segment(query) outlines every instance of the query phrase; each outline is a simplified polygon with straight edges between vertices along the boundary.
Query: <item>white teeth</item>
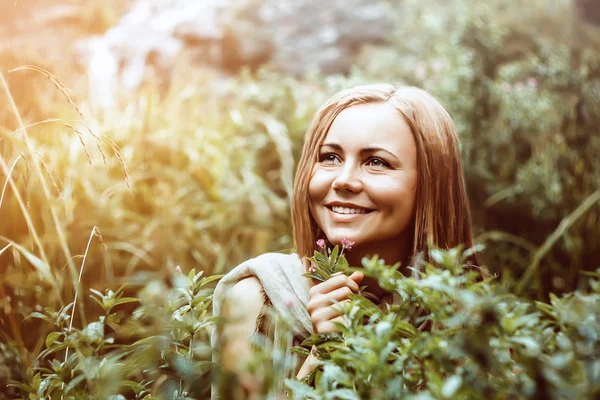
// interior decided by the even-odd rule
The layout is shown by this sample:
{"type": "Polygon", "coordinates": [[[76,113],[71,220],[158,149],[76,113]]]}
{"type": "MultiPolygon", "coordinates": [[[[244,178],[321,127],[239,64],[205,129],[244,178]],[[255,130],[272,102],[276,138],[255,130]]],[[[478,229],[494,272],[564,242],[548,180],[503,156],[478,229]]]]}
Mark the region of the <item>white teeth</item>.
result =
{"type": "Polygon", "coordinates": [[[332,206],[331,208],[333,212],[341,214],[365,214],[369,211],[362,209],[357,209],[344,207],[332,206]]]}

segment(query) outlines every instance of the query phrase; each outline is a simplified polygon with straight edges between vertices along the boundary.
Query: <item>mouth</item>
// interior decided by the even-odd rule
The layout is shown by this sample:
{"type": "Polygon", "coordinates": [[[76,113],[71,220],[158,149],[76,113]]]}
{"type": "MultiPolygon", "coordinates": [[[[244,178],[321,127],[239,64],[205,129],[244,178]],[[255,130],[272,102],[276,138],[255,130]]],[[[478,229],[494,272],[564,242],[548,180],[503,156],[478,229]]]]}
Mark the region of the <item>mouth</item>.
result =
{"type": "Polygon", "coordinates": [[[332,202],[324,205],[329,211],[330,218],[334,222],[338,222],[342,223],[347,222],[351,222],[362,218],[367,215],[371,213],[376,210],[364,207],[354,204],[350,203],[332,202]]]}
{"type": "Polygon", "coordinates": [[[373,211],[368,209],[351,207],[333,206],[326,206],[328,209],[334,213],[344,215],[365,214],[367,214],[373,211]]]}

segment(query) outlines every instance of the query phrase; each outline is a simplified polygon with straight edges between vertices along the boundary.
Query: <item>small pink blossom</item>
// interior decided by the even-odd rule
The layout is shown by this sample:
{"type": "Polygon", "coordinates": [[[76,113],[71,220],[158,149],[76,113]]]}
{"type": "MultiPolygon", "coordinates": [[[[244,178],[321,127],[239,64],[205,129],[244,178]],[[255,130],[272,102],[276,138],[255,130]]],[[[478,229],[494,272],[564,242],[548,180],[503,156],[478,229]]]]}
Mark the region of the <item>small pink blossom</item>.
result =
{"type": "Polygon", "coordinates": [[[341,241],[342,247],[349,250],[354,246],[355,242],[350,240],[346,238],[342,238],[341,241]]]}
{"type": "Polygon", "coordinates": [[[180,273],[182,273],[182,272],[181,268],[178,264],[175,268],[176,271],[180,273]]]}
{"type": "Polygon", "coordinates": [[[316,271],[314,263],[311,263],[311,265],[308,269],[308,272],[312,273],[316,271]]]}
{"type": "Polygon", "coordinates": [[[316,243],[319,248],[324,249],[325,249],[325,240],[323,239],[318,239],[316,243]]]}

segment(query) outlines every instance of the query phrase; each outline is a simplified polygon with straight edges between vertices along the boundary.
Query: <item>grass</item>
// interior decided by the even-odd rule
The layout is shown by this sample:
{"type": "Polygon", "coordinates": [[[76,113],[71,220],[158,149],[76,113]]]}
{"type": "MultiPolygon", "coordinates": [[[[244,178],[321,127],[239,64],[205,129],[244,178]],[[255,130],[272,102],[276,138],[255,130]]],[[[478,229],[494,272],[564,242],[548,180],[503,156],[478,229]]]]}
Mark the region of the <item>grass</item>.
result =
{"type": "Polygon", "coordinates": [[[257,80],[245,75],[215,84],[215,74],[209,71],[186,71],[193,81],[174,82],[168,92],[160,93],[160,87],[148,84],[137,99],[110,113],[94,113],[85,102],[77,102],[59,78],[42,68],[26,65],[12,70],[10,74],[40,74],[49,79],[51,89],[60,92],[63,101],[54,103],[56,118],[23,119],[4,76],[0,81],[18,128],[0,134],[4,149],[0,158],[3,178],[0,205],[0,235],[5,239],[0,257],[3,272],[0,287],[16,306],[8,315],[12,326],[6,334],[24,345],[22,357],[27,358],[28,349],[40,349],[45,335],[31,332],[36,322],[20,321],[30,313],[44,307],[60,308],[75,299],[72,324],[86,324],[89,300],[81,295],[89,288],[115,288],[127,282],[134,292],[153,279],[165,279],[176,266],[213,273],[223,272],[247,258],[269,251],[292,248],[289,208],[293,172],[301,138],[320,99],[310,89],[291,80],[283,83],[275,76],[267,73],[257,80]]]}

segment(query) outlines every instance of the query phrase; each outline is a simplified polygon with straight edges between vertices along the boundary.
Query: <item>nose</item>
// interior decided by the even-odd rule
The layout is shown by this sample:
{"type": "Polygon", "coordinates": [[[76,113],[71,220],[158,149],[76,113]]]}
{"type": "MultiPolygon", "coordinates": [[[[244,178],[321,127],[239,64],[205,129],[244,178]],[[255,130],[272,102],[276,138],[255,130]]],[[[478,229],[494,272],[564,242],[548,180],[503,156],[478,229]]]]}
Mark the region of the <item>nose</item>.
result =
{"type": "Polygon", "coordinates": [[[360,179],[359,174],[355,169],[350,163],[346,163],[343,168],[339,168],[339,175],[333,180],[332,184],[332,188],[336,191],[347,191],[357,193],[362,190],[362,183],[360,179]]]}

